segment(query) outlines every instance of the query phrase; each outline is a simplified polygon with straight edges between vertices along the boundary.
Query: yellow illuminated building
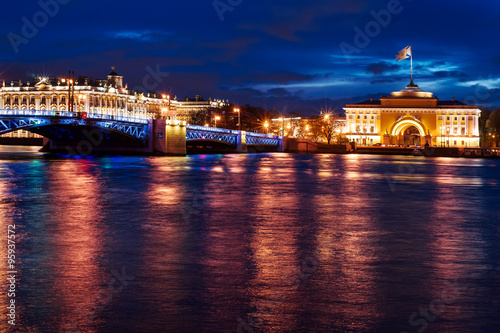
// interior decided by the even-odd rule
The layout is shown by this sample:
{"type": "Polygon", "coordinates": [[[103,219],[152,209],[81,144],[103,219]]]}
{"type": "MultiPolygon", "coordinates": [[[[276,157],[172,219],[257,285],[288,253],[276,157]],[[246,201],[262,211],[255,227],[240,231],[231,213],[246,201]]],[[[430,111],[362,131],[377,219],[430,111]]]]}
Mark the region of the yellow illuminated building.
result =
{"type": "Polygon", "coordinates": [[[361,146],[381,145],[424,146],[427,142],[430,146],[461,147],[479,147],[479,122],[480,110],[475,106],[471,106],[455,100],[447,101],[441,101],[431,93],[420,90],[412,81],[405,89],[392,93],[387,97],[382,97],[378,100],[371,99],[357,104],[346,105],[345,110],[347,122],[347,137],[361,146]]]}

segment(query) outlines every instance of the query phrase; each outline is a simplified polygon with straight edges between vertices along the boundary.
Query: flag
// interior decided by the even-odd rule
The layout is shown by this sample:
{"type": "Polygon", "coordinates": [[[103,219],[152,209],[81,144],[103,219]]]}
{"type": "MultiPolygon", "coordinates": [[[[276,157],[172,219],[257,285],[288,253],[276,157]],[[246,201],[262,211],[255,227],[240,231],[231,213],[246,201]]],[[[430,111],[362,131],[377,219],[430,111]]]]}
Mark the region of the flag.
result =
{"type": "Polygon", "coordinates": [[[396,60],[399,61],[406,59],[412,56],[412,54],[411,45],[408,46],[400,51],[396,56],[396,60]]]}

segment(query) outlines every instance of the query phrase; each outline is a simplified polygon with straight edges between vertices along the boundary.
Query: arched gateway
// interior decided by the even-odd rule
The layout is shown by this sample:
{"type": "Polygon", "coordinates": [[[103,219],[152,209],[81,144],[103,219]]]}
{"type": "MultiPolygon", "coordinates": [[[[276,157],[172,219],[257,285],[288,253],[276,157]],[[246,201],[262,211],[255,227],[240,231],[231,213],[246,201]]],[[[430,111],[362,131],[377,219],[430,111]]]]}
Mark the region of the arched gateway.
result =
{"type": "Polygon", "coordinates": [[[344,109],[346,114],[347,134],[348,139],[362,145],[384,144],[389,145],[409,145],[422,146],[427,143],[431,146],[437,146],[444,145],[452,147],[479,147],[479,122],[480,110],[475,106],[470,106],[456,100],[441,101],[430,92],[421,91],[412,81],[405,89],[392,93],[387,97],[382,97],[378,100],[373,99],[356,104],[347,105],[344,109]]]}
{"type": "Polygon", "coordinates": [[[419,146],[424,145],[427,143],[432,144],[428,140],[429,138],[426,139],[426,133],[425,126],[417,119],[411,116],[409,116],[396,122],[393,126],[391,132],[392,144],[394,143],[399,145],[414,146],[419,146]]]}

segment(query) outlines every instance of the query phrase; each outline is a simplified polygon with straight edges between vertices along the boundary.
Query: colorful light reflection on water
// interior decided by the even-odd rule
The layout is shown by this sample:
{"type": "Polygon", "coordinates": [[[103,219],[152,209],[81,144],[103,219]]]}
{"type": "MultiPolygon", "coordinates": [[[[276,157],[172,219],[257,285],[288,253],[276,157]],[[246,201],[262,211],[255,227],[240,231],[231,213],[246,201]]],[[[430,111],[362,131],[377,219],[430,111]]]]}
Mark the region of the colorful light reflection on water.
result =
{"type": "MultiPolygon", "coordinates": [[[[498,317],[500,289],[499,162],[494,160],[438,159],[395,156],[259,154],[253,155],[203,155],[178,158],[146,157],[110,157],[87,159],[59,159],[41,154],[32,149],[0,147],[0,218],[2,230],[16,223],[18,255],[17,330],[36,332],[78,331],[87,332],[301,332],[305,331],[390,332],[416,332],[420,329],[430,332],[495,332],[500,322],[498,317]]],[[[1,318],[6,318],[7,295],[1,292],[1,318]]],[[[0,280],[6,281],[7,269],[1,269],[0,280]]],[[[4,332],[10,326],[2,319],[0,327],[4,332]]],[[[6,246],[1,245],[0,254],[6,258],[6,246]]]]}

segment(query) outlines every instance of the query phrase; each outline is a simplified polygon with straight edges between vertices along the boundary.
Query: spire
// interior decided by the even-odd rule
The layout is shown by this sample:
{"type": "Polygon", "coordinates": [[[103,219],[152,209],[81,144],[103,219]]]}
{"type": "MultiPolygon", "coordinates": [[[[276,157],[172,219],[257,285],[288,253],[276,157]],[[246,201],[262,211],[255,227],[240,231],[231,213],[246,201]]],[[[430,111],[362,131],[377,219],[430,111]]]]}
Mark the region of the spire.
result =
{"type": "Polygon", "coordinates": [[[412,77],[410,83],[407,87],[417,87],[418,89],[418,85],[414,84],[412,77]]]}
{"type": "Polygon", "coordinates": [[[113,66],[110,68],[112,68],[112,72],[107,76],[117,76],[119,75],[115,72],[115,68],[117,67],[113,66]]]}

